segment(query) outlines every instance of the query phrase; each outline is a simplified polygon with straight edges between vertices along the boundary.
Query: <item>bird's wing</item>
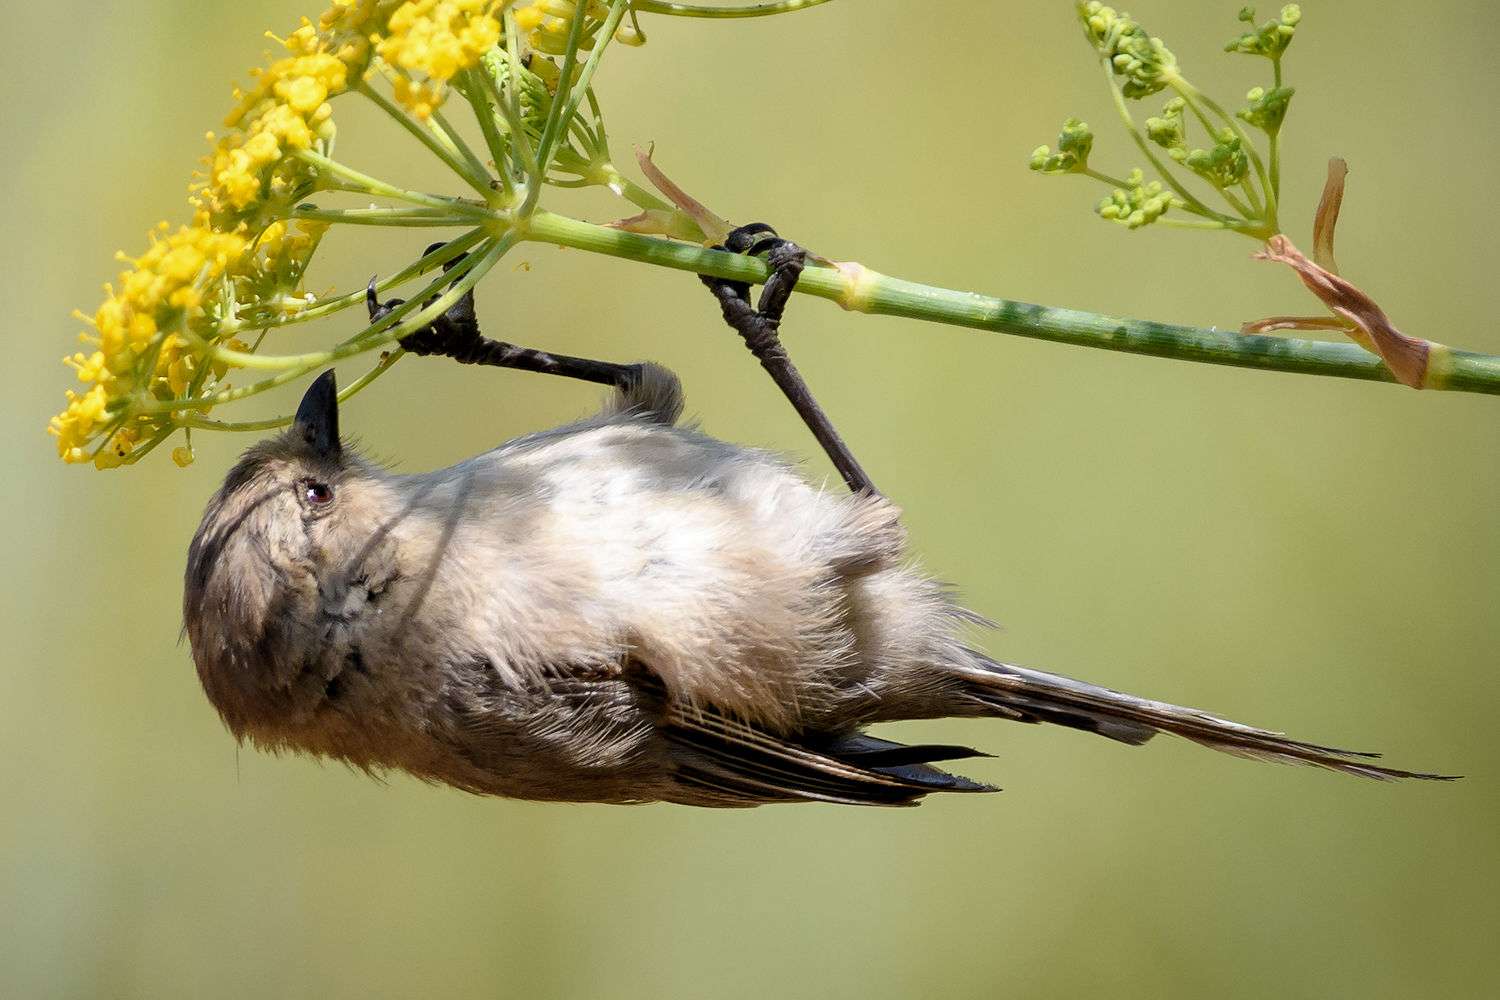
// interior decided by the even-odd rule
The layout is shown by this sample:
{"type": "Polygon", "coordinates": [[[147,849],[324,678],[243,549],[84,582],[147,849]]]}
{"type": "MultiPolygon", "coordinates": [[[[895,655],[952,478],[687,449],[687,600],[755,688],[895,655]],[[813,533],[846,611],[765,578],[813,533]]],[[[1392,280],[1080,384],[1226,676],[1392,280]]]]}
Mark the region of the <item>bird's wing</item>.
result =
{"type": "Polygon", "coordinates": [[[834,737],[815,736],[799,741],[783,739],[712,710],[675,705],[669,707],[659,730],[665,740],[684,802],[725,806],[748,806],[777,801],[815,801],[860,805],[915,805],[923,795],[939,791],[995,791],[991,788],[930,766],[929,761],[984,755],[966,748],[946,746],[905,746],[856,733],[834,737]]]}

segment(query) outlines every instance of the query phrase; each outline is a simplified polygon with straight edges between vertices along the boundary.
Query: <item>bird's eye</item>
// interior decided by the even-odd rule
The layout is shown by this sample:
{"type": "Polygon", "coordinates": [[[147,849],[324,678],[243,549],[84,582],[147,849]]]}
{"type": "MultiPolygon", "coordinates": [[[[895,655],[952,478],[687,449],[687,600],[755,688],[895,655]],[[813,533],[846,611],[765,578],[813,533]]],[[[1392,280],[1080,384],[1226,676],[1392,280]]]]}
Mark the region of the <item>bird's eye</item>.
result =
{"type": "Polygon", "coordinates": [[[305,500],[311,505],[320,506],[329,503],[333,497],[333,492],[329,484],[307,479],[303,484],[305,500]]]}

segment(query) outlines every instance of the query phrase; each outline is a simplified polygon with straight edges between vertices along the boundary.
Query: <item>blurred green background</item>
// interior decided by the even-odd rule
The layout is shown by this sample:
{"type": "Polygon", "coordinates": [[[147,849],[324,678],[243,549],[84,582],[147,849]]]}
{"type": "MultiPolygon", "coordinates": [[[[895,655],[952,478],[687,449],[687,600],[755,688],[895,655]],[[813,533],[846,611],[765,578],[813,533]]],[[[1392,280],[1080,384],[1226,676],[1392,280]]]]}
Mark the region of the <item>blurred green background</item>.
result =
{"type": "MultiPolygon", "coordinates": [[[[1464,772],[1461,784],[1389,786],[1225,757],[1165,738],[1137,751],[1068,731],[960,721],[891,727],[896,736],[978,744],[998,754],[968,770],[1008,791],[893,812],[810,806],[731,812],[514,803],[237,749],[202,696],[179,631],[180,567],[204,501],[247,438],[205,435],[187,472],[161,454],[120,473],[62,466],[42,429],[72,377],[56,360],[74,348],[73,306],[93,311],[115,247],[137,250],[155,220],[185,218],[184,185],[237,80],[316,0],[230,4],[7,4],[4,305],[12,354],[4,369],[0,715],[0,995],[7,997],[515,997],[1480,996],[1500,977],[1496,596],[1500,596],[1500,400],[1113,355],[844,312],[799,298],[786,324],[794,355],[877,481],[903,505],[922,561],[1006,627],[988,643],[994,654],[1336,743],[1385,750],[1395,765],[1464,772]]],[[[1250,261],[1248,239],[1160,230],[1132,234],[1094,219],[1086,182],[1028,175],[1025,155],[1071,113],[1095,123],[1101,167],[1135,163],[1068,5],[845,0],[789,17],[732,23],[649,19],[645,49],[613,51],[599,81],[619,159],[650,140],[664,169],[725,216],[767,220],[818,251],[907,277],[1039,302],[1219,327],[1314,306],[1288,271],[1250,261]]],[[[1351,162],[1338,259],[1412,333],[1500,353],[1492,306],[1496,241],[1494,90],[1500,81],[1485,4],[1382,5],[1311,1],[1287,67],[1299,93],[1288,123],[1284,226],[1305,245],[1327,155],[1351,162]]],[[[829,469],[692,276],[529,246],[486,278],[479,304],[490,333],[576,354],[664,360],[684,375],[692,409],[713,434],[805,455],[815,476],[829,469]]],[[[410,470],[434,467],[591,409],[598,392],[565,382],[412,359],[346,408],[345,427],[410,470]]],[[[1221,54],[1237,4],[1144,0],[1135,12],[1169,41],[1195,80],[1229,101],[1263,78],[1262,62],[1221,54]]],[[[417,186],[443,177],[390,123],[341,102],[341,153],[417,186]]],[[[329,242],[316,286],[353,287],[415,255],[425,234],[385,237],[329,242]]],[[[592,219],[621,213],[597,198],[574,203],[592,219]]]]}

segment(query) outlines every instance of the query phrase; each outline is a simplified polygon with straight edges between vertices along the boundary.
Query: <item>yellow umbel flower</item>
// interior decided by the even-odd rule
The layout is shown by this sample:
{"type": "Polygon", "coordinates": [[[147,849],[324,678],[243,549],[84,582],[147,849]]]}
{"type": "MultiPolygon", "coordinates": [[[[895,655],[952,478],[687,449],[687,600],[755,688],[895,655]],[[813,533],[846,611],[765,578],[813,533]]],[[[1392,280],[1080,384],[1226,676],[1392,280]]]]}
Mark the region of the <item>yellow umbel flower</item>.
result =
{"type": "MultiPolygon", "coordinates": [[[[610,8],[600,1],[540,0],[336,0],[315,20],[305,19],[285,38],[271,36],[278,48],[235,95],[221,135],[209,135],[211,149],[189,191],[192,222],[173,231],[165,222],[152,232],[146,252],[133,259],[87,322],[94,328],[83,338],[93,346],[64,359],[83,384],[49,425],[63,459],[108,467],[135,460],[179,427],[196,424],[224,391],[228,352],[251,351],[233,336],[242,329],[267,328],[318,301],[301,291],[304,274],[327,224],[291,218],[308,196],[331,187],[329,151],[335,136],[332,101],[361,85],[377,56],[390,69],[397,100],[421,119],[439,108],[453,79],[501,43],[501,12],[514,7],[535,48],[561,52],[577,17],[585,49],[592,49],[610,8]]],[[[544,101],[527,101],[525,115],[535,116],[544,101]]],[[[179,464],[191,451],[177,451],[179,464]]]]}
{"type": "Polygon", "coordinates": [[[126,459],[144,429],[151,434],[157,429],[155,419],[133,420],[131,402],[142,398],[174,398],[185,393],[194,373],[203,362],[186,331],[203,319],[205,290],[215,284],[243,256],[247,241],[241,234],[214,232],[202,214],[193,224],[169,233],[165,222],[151,234],[148,250],[136,259],[123,258],[133,266],[118,276],[119,289],[106,285],[106,299],[88,321],[96,332],[83,338],[96,346],[91,354],[78,353],[65,360],[91,388],[85,393],[68,392],[69,407],[51,421],[50,429],[57,438],[60,456],[71,463],[92,460],[104,467],[126,459]],[[95,456],[88,453],[84,445],[111,424],[119,425],[110,443],[95,456]]]}
{"type": "Polygon", "coordinates": [[[306,19],[285,39],[276,39],[287,53],[252,72],[253,86],[234,92],[235,106],[225,120],[228,132],[216,140],[199,180],[190,188],[193,222],[172,232],[165,221],[151,233],[147,250],[118,276],[118,289],[107,285],[105,300],[87,321],[95,329],[82,338],[96,349],[65,359],[89,389],[67,392],[68,406],[48,424],[63,460],[112,467],[128,461],[140,443],[159,439],[175,427],[172,414],[157,404],[186,399],[225,378],[226,366],[215,358],[214,345],[249,350],[234,337],[236,303],[295,302],[304,270],[326,225],[299,221],[292,229],[274,216],[311,186],[311,170],[288,154],[330,141],[333,133],[331,98],[347,90],[365,71],[372,53],[371,36],[385,29],[385,19],[398,5],[390,0],[336,0],[315,25],[306,19]]]}
{"type": "Polygon", "coordinates": [[[377,45],[377,53],[390,65],[406,72],[422,74],[423,80],[402,79],[396,85],[396,98],[417,116],[426,119],[443,100],[448,82],[463,69],[476,65],[483,54],[498,43],[502,29],[495,12],[500,5],[494,0],[407,0],[392,12],[386,24],[386,32],[377,45]]]}

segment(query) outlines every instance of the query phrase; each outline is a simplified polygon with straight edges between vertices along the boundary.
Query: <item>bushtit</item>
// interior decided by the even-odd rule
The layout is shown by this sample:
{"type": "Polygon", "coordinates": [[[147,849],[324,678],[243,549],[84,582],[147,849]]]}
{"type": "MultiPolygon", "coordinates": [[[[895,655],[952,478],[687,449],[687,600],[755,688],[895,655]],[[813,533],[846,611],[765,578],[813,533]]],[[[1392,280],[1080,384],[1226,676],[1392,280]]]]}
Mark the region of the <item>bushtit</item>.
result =
{"type": "Polygon", "coordinates": [[[990,791],[933,763],[983,755],[962,746],[902,745],[864,733],[883,721],[958,716],[1054,723],[1137,745],[1164,731],[1242,757],[1304,763],[1371,778],[1435,777],[1377,766],[1363,755],[1297,741],[1191,709],[1138,698],[1064,677],[996,662],[966,644],[959,633],[983,620],[956,605],[942,586],[909,566],[897,509],[883,497],[820,490],[774,455],[726,443],[677,424],[682,402],[677,379],[650,364],[594,418],[521,438],[439,472],[396,476],[341,445],[333,372],[311,385],[288,432],[250,448],[211,500],[189,550],[184,599],[186,630],[203,688],[235,736],[269,750],[299,750],[374,771],[396,768],[470,791],[531,799],[625,803],[657,800],[719,808],[798,800],[905,806],[934,791],[990,791]]]}

